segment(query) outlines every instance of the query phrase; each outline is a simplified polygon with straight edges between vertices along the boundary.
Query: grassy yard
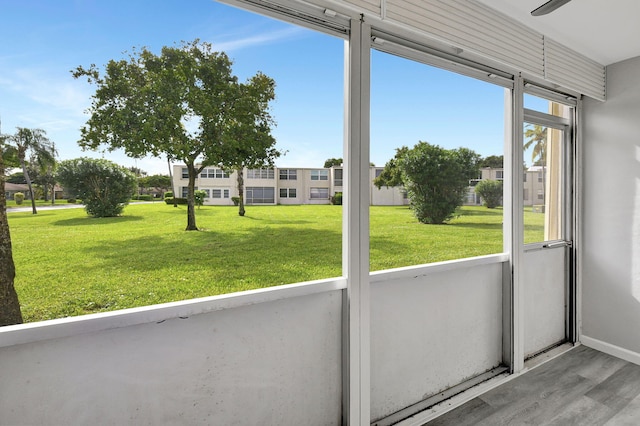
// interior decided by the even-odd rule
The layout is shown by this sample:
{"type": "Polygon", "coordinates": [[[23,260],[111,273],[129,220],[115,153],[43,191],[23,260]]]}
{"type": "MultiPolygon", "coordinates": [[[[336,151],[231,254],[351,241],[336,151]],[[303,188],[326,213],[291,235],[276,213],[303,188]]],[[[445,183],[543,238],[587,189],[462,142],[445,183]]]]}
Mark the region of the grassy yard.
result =
{"type": "MultiPolygon", "coordinates": [[[[96,219],[88,217],[83,209],[43,210],[36,215],[28,213],[9,213],[17,274],[16,285],[26,321],[35,321],[186,299],[330,277],[341,276],[341,207],[325,205],[248,207],[245,218],[238,217],[236,207],[204,207],[196,211],[200,232],[185,232],[186,206],[173,207],[163,203],[133,204],[125,209],[123,217],[96,219]]],[[[464,207],[460,216],[447,225],[420,225],[407,207],[376,207],[371,207],[371,270],[376,270],[502,252],[502,209],[489,210],[483,207],[464,207]]],[[[530,232],[541,232],[542,215],[531,216],[539,222],[530,232]]]]}

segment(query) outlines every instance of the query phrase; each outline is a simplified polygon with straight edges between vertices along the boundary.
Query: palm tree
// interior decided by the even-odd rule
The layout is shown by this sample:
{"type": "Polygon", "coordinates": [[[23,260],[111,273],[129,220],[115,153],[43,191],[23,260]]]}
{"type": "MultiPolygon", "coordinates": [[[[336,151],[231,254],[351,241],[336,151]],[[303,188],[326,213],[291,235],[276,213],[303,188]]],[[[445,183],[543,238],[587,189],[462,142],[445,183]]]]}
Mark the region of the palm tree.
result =
{"type": "Polygon", "coordinates": [[[532,150],[532,164],[538,162],[542,166],[543,200],[543,204],[545,204],[546,190],[546,173],[545,169],[547,156],[547,128],[543,126],[535,124],[527,124],[525,130],[524,138],[526,139],[523,147],[525,151],[531,148],[532,150]]]}
{"type": "Polygon", "coordinates": [[[32,210],[33,214],[37,214],[33,189],[31,180],[28,172],[26,158],[28,152],[31,152],[34,158],[38,158],[40,162],[50,164],[54,163],[56,153],[52,142],[46,136],[46,132],[41,129],[31,129],[18,127],[16,133],[9,138],[17,152],[18,159],[23,170],[24,176],[28,186],[32,204],[32,210]]]}

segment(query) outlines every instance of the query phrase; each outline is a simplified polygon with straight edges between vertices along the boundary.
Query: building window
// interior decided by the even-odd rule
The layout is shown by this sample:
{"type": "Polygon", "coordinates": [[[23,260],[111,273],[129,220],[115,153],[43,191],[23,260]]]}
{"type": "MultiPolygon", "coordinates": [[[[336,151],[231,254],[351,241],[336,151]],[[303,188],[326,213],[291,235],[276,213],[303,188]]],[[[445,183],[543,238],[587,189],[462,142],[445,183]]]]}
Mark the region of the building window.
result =
{"type": "Polygon", "coordinates": [[[182,179],[188,179],[189,175],[188,173],[188,169],[187,168],[183,168],[182,167],[181,172],[182,179]]]}
{"type": "Polygon", "coordinates": [[[272,169],[250,169],[248,170],[247,171],[247,178],[250,179],[274,179],[274,170],[272,169]]]}
{"type": "Polygon", "coordinates": [[[224,198],[229,198],[229,189],[212,189],[211,192],[211,198],[219,198],[217,199],[224,198]]]}
{"type": "Polygon", "coordinates": [[[246,193],[245,200],[246,204],[275,204],[275,188],[271,187],[246,187],[246,193]]]}
{"type": "Polygon", "coordinates": [[[381,168],[376,168],[375,171],[375,176],[376,178],[380,176],[383,171],[383,169],[381,168]]]}
{"type": "Polygon", "coordinates": [[[280,198],[295,198],[297,197],[297,193],[296,188],[281,188],[280,191],[280,198]]]}
{"type": "Polygon", "coordinates": [[[523,175],[523,182],[527,182],[527,174],[526,171],[523,175]]]}
{"type": "Polygon", "coordinates": [[[219,168],[206,168],[204,169],[203,169],[200,175],[201,178],[215,178],[219,179],[224,178],[228,178],[230,177],[229,173],[228,173],[223,170],[219,168]]]}
{"type": "Polygon", "coordinates": [[[498,180],[502,180],[503,178],[504,172],[502,171],[496,171],[496,179],[498,180]]]}
{"type": "Polygon", "coordinates": [[[538,172],[538,182],[543,182],[543,172],[538,172]]]}
{"type": "Polygon", "coordinates": [[[313,199],[328,199],[329,197],[329,188],[310,188],[310,198],[313,199]]]}
{"type": "Polygon", "coordinates": [[[542,190],[538,190],[537,199],[539,200],[543,200],[544,198],[544,194],[542,190]]]}
{"type": "Polygon", "coordinates": [[[334,185],[337,186],[343,186],[343,169],[334,169],[334,185]]]}
{"type": "MultiPolygon", "coordinates": [[[[183,198],[187,198],[188,196],[188,187],[181,187],[181,197],[183,198]]],[[[198,187],[194,187],[194,191],[199,189],[198,188],[198,187]]]]}
{"type": "Polygon", "coordinates": [[[329,176],[328,174],[328,170],[311,170],[311,180],[314,181],[327,181],[329,176]]]}
{"type": "Polygon", "coordinates": [[[297,170],[295,169],[280,169],[279,172],[279,179],[282,180],[297,180],[297,170]]]}

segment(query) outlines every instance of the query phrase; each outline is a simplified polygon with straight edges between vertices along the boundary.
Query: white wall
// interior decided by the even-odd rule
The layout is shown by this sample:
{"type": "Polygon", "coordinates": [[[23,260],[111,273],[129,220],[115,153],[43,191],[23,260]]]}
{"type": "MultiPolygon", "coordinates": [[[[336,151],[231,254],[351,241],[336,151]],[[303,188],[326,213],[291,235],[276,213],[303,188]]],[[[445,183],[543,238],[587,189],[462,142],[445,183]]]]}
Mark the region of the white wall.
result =
{"type": "MultiPolygon", "coordinates": [[[[61,425],[189,424],[218,425],[339,425],[342,417],[341,336],[342,290],[329,291],[199,314],[137,324],[95,332],[75,332],[65,337],[52,338],[58,332],[81,327],[84,320],[119,324],[123,315],[119,312],[94,316],[36,324],[42,334],[50,330],[51,339],[0,347],[0,424],[61,425]]],[[[0,343],[6,344],[15,333],[3,327],[0,343]]],[[[146,316],[160,315],[169,308],[147,308],[146,316]]],[[[34,325],[18,326],[28,335],[34,325]]],[[[186,311],[197,302],[182,302],[186,311]]],[[[218,300],[233,300],[223,296],[218,300]]]]}
{"type": "Polygon", "coordinates": [[[588,339],[635,353],[640,361],[640,334],[637,329],[640,322],[640,57],[607,66],[607,101],[603,103],[587,99],[584,104],[584,176],[583,247],[582,332],[588,339]]]}
{"type": "Polygon", "coordinates": [[[473,260],[445,262],[424,267],[412,267],[372,274],[371,290],[371,415],[373,420],[378,420],[500,365],[502,361],[502,296],[503,267],[502,256],[497,255],[473,260]]]}

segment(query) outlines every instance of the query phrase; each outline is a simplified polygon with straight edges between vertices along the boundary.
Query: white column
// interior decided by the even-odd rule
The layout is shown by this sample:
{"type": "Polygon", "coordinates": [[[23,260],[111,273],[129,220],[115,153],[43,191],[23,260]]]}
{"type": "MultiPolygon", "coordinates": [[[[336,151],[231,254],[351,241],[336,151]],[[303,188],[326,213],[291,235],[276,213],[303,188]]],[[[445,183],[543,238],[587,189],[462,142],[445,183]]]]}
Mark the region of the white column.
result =
{"type": "Polygon", "coordinates": [[[370,425],[370,317],[369,266],[369,148],[370,26],[357,19],[352,19],[350,40],[346,42],[345,55],[345,119],[343,225],[343,274],[347,279],[346,318],[348,339],[345,339],[347,346],[346,366],[347,382],[345,388],[347,395],[348,425],[370,425]]]}

